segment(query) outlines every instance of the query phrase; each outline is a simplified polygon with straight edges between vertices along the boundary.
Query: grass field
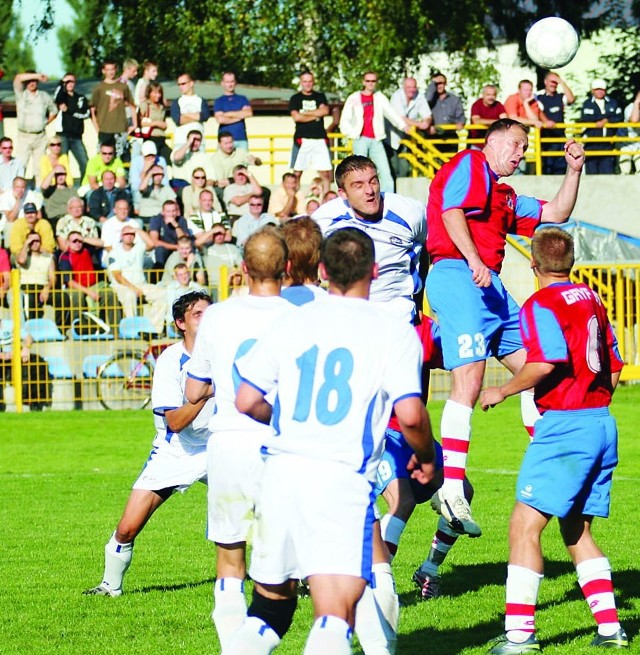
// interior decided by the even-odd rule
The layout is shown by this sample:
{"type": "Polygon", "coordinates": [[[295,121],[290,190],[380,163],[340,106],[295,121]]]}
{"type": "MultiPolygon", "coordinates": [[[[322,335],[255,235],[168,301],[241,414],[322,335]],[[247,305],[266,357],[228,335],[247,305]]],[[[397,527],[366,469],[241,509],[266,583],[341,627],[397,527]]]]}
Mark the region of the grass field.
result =
{"type": "MultiPolygon", "coordinates": [[[[119,598],[87,597],[80,593],[101,581],[104,545],[115,526],[135,478],[147,456],[153,435],[151,412],[80,412],[16,415],[2,414],[1,489],[0,524],[2,528],[0,567],[0,655],[50,654],[153,655],[219,653],[210,615],[214,564],[213,547],[204,538],[206,494],[202,485],[170,500],[154,517],[137,541],[134,561],[125,581],[125,595],[119,598]]],[[[519,403],[513,399],[486,415],[476,411],[469,472],[476,489],[475,515],[485,530],[482,539],[460,539],[443,568],[443,597],[427,603],[418,602],[410,577],[428,549],[437,517],[428,507],[421,507],[405,533],[394,567],[402,608],[398,654],[472,655],[486,652],[486,641],[502,632],[508,519],[512,505],[516,472],[527,440],[519,421],[519,403]]],[[[636,431],[640,423],[640,388],[623,388],[617,393],[613,408],[620,427],[620,463],[615,477],[611,519],[596,522],[595,535],[612,562],[621,619],[632,642],[630,652],[640,653],[640,521],[635,511],[640,485],[640,445],[636,431]]],[[[588,644],[596,629],[561,543],[555,522],[545,533],[546,577],[542,584],[537,615],[538,635],[548,655],[593,653],[588,644]]],[[[301,653],[312,616],[310,600],[302,599],[292,628],[277,653],[301,653]]],[[[431,409],[436,428],[443,403],[435,403],[431,409]]]]}

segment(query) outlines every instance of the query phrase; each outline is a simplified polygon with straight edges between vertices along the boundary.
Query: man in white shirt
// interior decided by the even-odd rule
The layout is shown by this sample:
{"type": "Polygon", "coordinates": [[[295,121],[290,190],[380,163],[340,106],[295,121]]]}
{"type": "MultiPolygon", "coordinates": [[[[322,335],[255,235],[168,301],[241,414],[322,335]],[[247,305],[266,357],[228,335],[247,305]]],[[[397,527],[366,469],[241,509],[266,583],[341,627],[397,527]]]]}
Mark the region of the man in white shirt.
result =
{"type": "Polygon", "coordinates": [[[120,236],[121,242],[110,251],[108,259],[108,270],[112,279],[111,283],[122,306],[125,317],[137,316],[138,300],[146,300],[150,305],[149,318],[158,333],[162,333],[167,304],[166,297],[166,290],[162,287],[148,283],[145,276],[144,267],[145,253],[153,249],[153,242],[148,234],[142,229],[126,224],[122,227],[120,236]]]}
{"type": "Polygon", "coordinates": [[[377,73],[369,71],[363,75],[363,89],[348,96],[344,104],[340,121],[340,131],[353,140],[353,154],[370,157],[378,169],[382,191],[394,191],[394,184],[383,142],[386,135],[384,119],[401,130],[408,131],[410,126],[406,119],[397,112],[391,105],[388,98],[381,92],[376,90],[378,79],[377,73]]]}

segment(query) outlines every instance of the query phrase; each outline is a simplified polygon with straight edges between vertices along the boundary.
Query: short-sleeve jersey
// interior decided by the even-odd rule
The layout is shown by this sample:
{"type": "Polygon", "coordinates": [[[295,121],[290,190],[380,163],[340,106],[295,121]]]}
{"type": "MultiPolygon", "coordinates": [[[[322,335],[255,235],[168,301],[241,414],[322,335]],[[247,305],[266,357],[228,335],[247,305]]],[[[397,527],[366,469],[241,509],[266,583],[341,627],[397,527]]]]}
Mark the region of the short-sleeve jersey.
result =
{"type": "Polygon", "coordinates": [[[465,149],[442,167],[431,183],[427,208],[427,222],[428,228],[427,247],[433,263],[443,259],[465,259],[449,236],[442,218],[443,212],[453,209],[460,209],[464,212],[472,239],[484,264],[499,274],[504,257],[507,233],[531,237],[540,222],[543,202],[535,198],[517,195],[512,187],[498,181],[498,176],[490,169],[483,152],[465,149]]]}
{"type": "Polygon", "coordinates": [[[293,310],[286,315],[286,330],[275,324],[266,332],[247,356],[237,362],[242,379],[266,395],[276,392],[272,420],[273,433],[265,440],[264,451],[268,454],[289,453],[307,458],[340,462],[374,482],[386,426],[394,403],[407,397],[420,397],[421,348],[413,327],[367,300],[328,295],[293,310]]]}
{"type": "MultiPolygon", "coordinates": [[[[229,298],[227,301],[210,306],[205,312],[200,323],[188,373],[191,378],[213,383],[216,409],[209,422],[210,431],[261,430],[269,431],[268,427],[237,411],[235,407],[235,395],[241,380],[236,369],[236,361],[250,350],[254,343],[272,323],[286,311],[296,311],[289,303],[279,296],[262,297],[248,295],[229,298]]],[[[288,325],[283,325],[278,322],[278,328],[288,334],[288,325]]]]}
{"type": "Polygon", "coordinates": [[[617,342],[603,305],[597,294],[584,284],[557,283],[539,290],[526,301],[520,312],[521,331],[527,355],[527,362],[543,362],[556,364],[554,371],[535,387],[535,401],[541,413],[547,410],[573,410],[605,407],[609,405],[613,391],[610,373],[621,371],[623,363],[617,350],[617,342]]]}
{"type": "Polygon", "coordinates": [[[425,206],[416,200],[389,192],[381,194],[383,206],[382,218],[377,221],[365,221],[357,217],[348,202],[340,197],[320,206],[312,216],[319,226],[325,238],[337,230],[349,227],[354,227],[367,233],[374,240],[375,252],[375,260],[379,267],[379,277],[371,283],[370,301],[385,302],[402,296],[409,299],[423,287],[418,273],[420,256],[426,237],[425,206]]]}
{"type": "MultiPolygon", "coordinates": [[[[328,105],[327,99],[324,93],[313,91],[309,94],[297,93],[292,96],[289,102],[289,112],[296,111],[303,113],[307,111],[314,111],[322,105],[328,105]]],[[[296,122],[295,127],[294,139],[310,138],[313,139],[326,139],[327,135],[324,126],[324,122],[322,118],[318,118],[316,121],[301,123],[296,122]]]]}
{"type": "Polygon", "coordinates": [[[201,445],[207,441],[209,435],[208,422],[214,410],[215,403],[214,399],[209,399],[192,422],[178,433],[172,432],[167,424],[166,411],[181,408],[187,401],[184,395],[187,372],[187,364],[191,357],[184,347],[184,343],[181,341],[166,348],[157,359],[153,376],[152,395],[152,407],[156,432],[156,441],[171,440],[177,437],[184,445],[201,445]]]}

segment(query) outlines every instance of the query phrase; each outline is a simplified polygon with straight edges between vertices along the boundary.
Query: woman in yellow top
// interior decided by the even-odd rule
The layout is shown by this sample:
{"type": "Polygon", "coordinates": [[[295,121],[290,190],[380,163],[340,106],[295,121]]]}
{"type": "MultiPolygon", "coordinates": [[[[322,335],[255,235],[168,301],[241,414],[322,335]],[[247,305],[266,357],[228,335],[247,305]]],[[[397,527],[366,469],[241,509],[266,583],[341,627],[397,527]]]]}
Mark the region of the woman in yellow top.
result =
{"type": "Polygon", "coordinates": [[[55,135],[50,141],[46,153],[40,158],[40,170],[41,188],[45,189],[55,183],[53,176],[53,171],[56,166],[63,166],[67,172],[66,181],[67,186],[73,187],[74,181],[71,171],[69,159],[67,154],[61,154],[62,142],[59,135],[55,135]]]}

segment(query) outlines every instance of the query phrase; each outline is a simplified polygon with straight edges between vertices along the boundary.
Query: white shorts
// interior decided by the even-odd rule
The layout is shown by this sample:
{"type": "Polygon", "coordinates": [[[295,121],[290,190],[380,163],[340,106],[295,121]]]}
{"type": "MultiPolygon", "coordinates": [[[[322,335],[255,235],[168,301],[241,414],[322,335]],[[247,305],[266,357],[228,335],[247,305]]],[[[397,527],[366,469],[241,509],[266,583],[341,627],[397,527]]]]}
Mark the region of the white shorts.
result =
{"type": "Polygon", "coordinates": [[[164,439],[160,442],[154,444],[148,459],[140,475],[134,484],[132,489],[138,489],[154,491],[175,487],[177,491],[183,492],[198,481],[207,483],[207,465],[206,442],[199,445],[183,444],[176,434],[169,443],[164,439]]]}
{"type": "Polygon", "coordinates": [[[343,464],[280,454],[267,457],[256,509],[256,524],[250,570],[251,578],[265,584],[280,584],[288,579],[319,574],[349,575],[370,581],[372,561],[372,532],[375,496],[372,483],[343,464]]]}
{"type": "Polygon", "coordinates": [[[326,143],[323,139],[313,139],[303,138],[294,166],[294,171],[303,171],[309,169],[320,171],[332,170],[331,160],[328,147],[326,143]]]}
{"type": "Polygon", "coordinates": [[[215,432],[210,437],[207,449],[208,463],[208,513],[207,538],[215,543],[228,544],[247,541],[254,521],[255,500],[264,466],[263,458],[260,451],[265,435],[265,430],[255,431],[243,431],[215,432]]]}

